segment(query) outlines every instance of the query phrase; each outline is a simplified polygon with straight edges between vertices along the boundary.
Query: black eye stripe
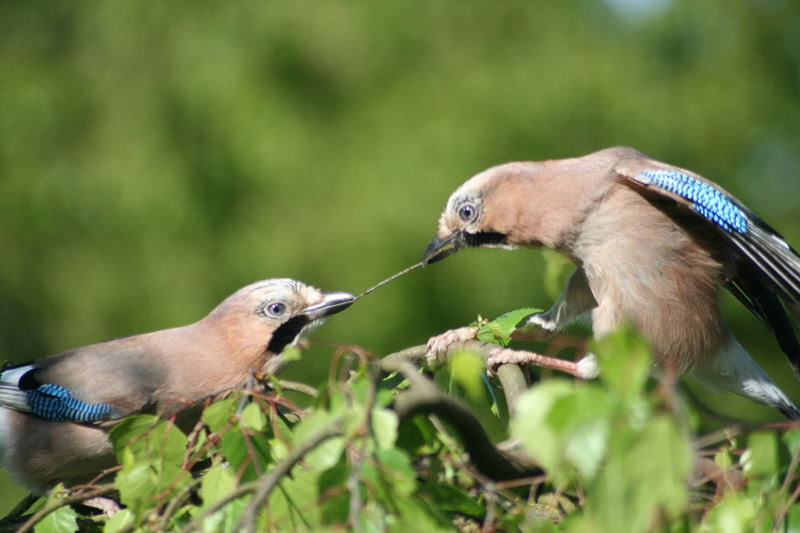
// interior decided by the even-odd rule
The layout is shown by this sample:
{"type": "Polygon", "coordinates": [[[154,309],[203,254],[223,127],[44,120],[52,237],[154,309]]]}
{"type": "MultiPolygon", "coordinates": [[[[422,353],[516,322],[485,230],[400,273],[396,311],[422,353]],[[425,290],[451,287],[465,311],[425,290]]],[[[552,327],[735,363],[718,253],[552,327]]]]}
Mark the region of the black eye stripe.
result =
{"type": "Polygon", "coordinates": [[[507,244],[506,236],[504,234],[497,232],[480,232],[472,234],[467,233],[465,236],[467,243],[470,246],[478,247],[486,245],[498,245],[507,244]]]}
{"type": "Polygon", "coordinates": [[[309,322],[308,316],[298,315],[288,320],[277,328],[273,333],[269,342],[266,350],[273,354],[278,354],[282,352],[285,347],[293,342],[297,336],[309,322]]]}

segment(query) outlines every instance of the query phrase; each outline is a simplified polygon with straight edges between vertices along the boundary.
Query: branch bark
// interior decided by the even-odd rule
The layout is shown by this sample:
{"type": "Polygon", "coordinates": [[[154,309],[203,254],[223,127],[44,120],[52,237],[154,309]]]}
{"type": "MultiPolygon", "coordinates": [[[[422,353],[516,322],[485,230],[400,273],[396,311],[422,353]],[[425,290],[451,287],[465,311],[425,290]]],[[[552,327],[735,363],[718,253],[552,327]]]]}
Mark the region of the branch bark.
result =
{"type": "Polygon", "coordinates": [[[290,454],[278,463],[264,476],[260,480],[255,490],[252,498],[245,508],[237,525],[233,530],[238,531],[245,531],[252,533],[256,531],[256,523],[258,512],[266,502],[272,491],[283,477],[289,473],[294,466],[298,462],[308,453],[327,440],[342,434],[341,420],[337,419],[322,429],[307,440],[292,450],[290,454]]]}
{"type": "Polygon", "coordinates": [[[84,491],[79,491],[77,494],[69,495],[55,502],[50,503],[40,510],[33,514],[22,517],[26,520],[18,529],[16,528],[17,533],[25,533],[33,529],[35,525],[55,510],[70,504],[84,502],[92,498],[115,491],[117,487],[111,484],[98,485],[97,487],[84,491]]]}
{"type": "MultiPolygon", "coordinates": [[[[504,392],[509,409],[513,410],[519,395],[529,387],[523,371],[518,365],[505,364],[499,366],[496,373],[504,392]]],[[[446,361],[459,351],[467,351],[476,353],[486,358],[493,352],[502,348],[500,345],[475,340],[453,343],[442,353],[438,354],[437,361],[446,361]]],[[[427,364],[427,345],[416,345],[386,356],[381,361],[388,361],[403,360],[418,364],[423,363],[427,364]]]]}
{"type": "Polygon", "coordinates": [[[471,462],[480,473],[493,481],[504,481],[528,477],[541,473],[538,469],[515,462],[501,453],[492,443],[478,420],[472,412],[458,401],[440,391],[433,382],[419,373],[417,368],[409,360],[408,356],[416,353],[405,349],[401,356],[390,356],[380,361],[379,365],[384,371],[401,373],[410,383],[411,387],[397,396],[394,403],[394,408],[398,415],[402,419],[423,413],[436,415],[451,425],[457,433],[470,457],[471,462]]]}

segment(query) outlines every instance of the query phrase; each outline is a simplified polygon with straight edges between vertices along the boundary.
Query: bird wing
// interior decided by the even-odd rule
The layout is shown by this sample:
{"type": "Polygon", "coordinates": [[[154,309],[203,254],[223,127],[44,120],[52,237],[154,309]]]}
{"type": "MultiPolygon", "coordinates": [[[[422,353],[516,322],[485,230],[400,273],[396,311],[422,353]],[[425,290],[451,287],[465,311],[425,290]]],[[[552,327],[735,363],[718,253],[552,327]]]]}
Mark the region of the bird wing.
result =
{"type": "Polygon", "coordinates": [[[0,373],[0,406],[32,414],[43,419],[53,421],[97,422],[121,417],[126,414],[108,403],[88,403],[75,398],[68,388],[52,383],[40,383],[36,378],[37,369],[32,363],[16,366],[6,365],[0,373]]]}
{"type": "Polygon", "coordinates": [[[623,159],[613,170],[623,181],[654,195],[671,199],[695,213],[719,232],[737,254],[739,261],[734,278],[727,287],[747,308],[767,324],[789,359],[796,375],[800,378],[800,348],[784,306],[800,321],[800,256],[784,239],[781,235],[720,186],[692,172],[641,157],[623,159]]]}

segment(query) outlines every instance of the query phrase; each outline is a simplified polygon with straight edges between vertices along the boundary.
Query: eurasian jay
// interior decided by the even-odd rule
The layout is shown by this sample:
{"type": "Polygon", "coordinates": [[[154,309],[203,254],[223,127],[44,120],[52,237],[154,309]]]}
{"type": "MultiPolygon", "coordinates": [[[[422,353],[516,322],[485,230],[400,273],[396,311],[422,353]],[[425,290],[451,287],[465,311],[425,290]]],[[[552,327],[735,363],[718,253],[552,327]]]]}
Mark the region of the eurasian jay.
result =
{"type": "Polygon", "coordinates": [[[353,303],[355,297],[344,292],[326,293],[292,279],[270,279],[248,285],[229,296],[204,318],[190,325],[127,337],[78,348],[18,366],[5,365],[0,374],[0,460],[18,481],[35,491],[40,491],[60,481],[70,484],[88,479],[115,462],[103,423],[135,413],[150,412],[169,417],[189,406],[244,384],[252,375],[273,373],[279,367],[282,351],[325,317],[343,310],[353,303]]]}
{"type": "MultiPolygon", "coordinates": [[[[451,195],[439,221],[438,232],[423,254],[423,263],[433,263],[466,246],[504,248],[547,246],[566,255],[577,267],[551,310],[530,316],[517,335],[521,338],[540,338],[553,334],[583,314],[590,314],[594,336],[606,335],[627,320],[649,341],[654,360],[654,373],[672,372],[692,376],[712,388],[730,391],[775,408],[789,418],[800,418],[800,411],[738,343],[725,324],[720,311],[719,295],[722,285],[766,325],[800,378],[800,349],[788,313],[800,320],[800,257],[777,232],[719,186],[690,171],[654,160],[630,147],[614,147],[576,158],[535,162],[514,162],[490,168],[469,179],[451,195]]],[[[442,349],[445,344],[473,336],[476,330],[464,328],[435,337],[429,343],[429,356],[442,349]]],[[[589,359],[575,366],[575,375],[594,373],[589,359]]],[[[512,362],[521,362],[517,352],[512,362]]]]}

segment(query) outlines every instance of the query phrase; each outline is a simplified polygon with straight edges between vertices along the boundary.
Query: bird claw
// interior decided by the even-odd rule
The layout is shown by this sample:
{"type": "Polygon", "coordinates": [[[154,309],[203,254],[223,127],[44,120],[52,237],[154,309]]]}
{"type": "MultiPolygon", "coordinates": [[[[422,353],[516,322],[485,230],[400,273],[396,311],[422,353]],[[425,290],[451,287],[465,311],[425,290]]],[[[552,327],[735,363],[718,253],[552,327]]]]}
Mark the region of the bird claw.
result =
{"type": "Polygon", "coordinates": [[[106,497],[97,496],[83,501],[82,503],[87,506],[98,510],[110,517],[122,510],[121,506],[115,501],[106,497]]]}
{"type": "Polygon", "coordinates": [[[490,353],[486,359],[487,376],[492,377],[501,365],[510,364],[521,365],[532,364],[543,368],[547,368],[567,373],[584,380],[594,379],[599,375],[600,369],[596,356],[591,352],[576,362],[541,355],[534,352],[504,348],[498,348],[490,353]]]}
{"type": "Polygon", "coordinates": [[[478,331],[478,327],[463,327],[450,330],[436,336],[432,337],[428,340],[426,352],[426,359],[429,366],[436,366],[436,364],[441,362],[442,356],[452,344],[469,341],[475,339],[478,331]]]}
{"type": "Polygon", "coordinates": [[[600,366],[595,354],[590,352],[576,362],[576,377],[586,380],[596,379],[600,373],[600,366]]]}

